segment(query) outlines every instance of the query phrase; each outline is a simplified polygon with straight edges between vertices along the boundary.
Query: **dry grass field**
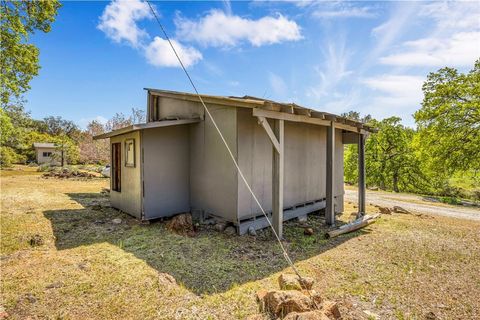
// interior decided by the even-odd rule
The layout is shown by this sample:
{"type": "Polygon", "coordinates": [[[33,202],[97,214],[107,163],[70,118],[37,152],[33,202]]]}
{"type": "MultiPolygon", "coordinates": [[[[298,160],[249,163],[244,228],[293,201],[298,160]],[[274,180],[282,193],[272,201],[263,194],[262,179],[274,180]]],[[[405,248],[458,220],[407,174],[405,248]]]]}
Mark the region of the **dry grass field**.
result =
{"type": "MultiPolygon", "coordinates": [[[[144,224],[108,206],[108,196],[100,192],[109,183],[106,179],[73,180],[45,179],[31,168],[18,167],[13,171],[1,171],[1,309],[12,319],[241,319],[257,312],[254,294],[260,288],[277,288],[278,274],[289,270],[269,231],[260,232],[257,237],[245,236],[228,236],[203,225],[194,237],[184,237],[169,232],[162,222],[144,224]],[[164,273],[172,275],[177,283],[170,282],[164,273]],[[120,218],[122,223],[113,223],[114,218],[120,218]]],[[[480,222],[438,216],[394,214],[382,216],[380,220],[365,229],[329,240],[324,239],[326,229],[318,216],[311,216],[306,224],[315,230],[314,236],[304,236],[302,225],[296,220],[285,225],[285,244],[301,272],[316,279],[314,289],[330,299],[338,301],[345,319],[362,319],[375,318],[372,313],[383,319],[480,319],[480,222]]],[[[354,209],[348,202],[342,220],[347,220],[354,209]]],[[[375,207],[369,207],[369,212],[375,212],[375,207]]]]}

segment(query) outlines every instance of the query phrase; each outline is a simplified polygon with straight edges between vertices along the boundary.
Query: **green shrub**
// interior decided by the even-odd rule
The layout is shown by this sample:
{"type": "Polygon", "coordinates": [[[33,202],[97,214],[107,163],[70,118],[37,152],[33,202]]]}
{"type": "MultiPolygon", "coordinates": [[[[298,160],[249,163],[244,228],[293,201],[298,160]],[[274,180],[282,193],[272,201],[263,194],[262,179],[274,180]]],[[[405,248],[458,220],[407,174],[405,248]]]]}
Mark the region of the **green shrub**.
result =
{"type": "Polygon", "coordinates": [[[0,166],[3,167],[11,167],[12,165],[13,164],[18,163],[22,163],[22,164],[26,163],[26,157],[23,155],[16,153],[14,149],[9,147],[3,146],[0,149],[0,166]]]}
{"type": "Polygon", "coordinates": [[[457,198],[453,197],[439,197],[439,200],[444,203],[454,205],[459,205],[461,203],[457,198]]]}
{"type": "Polygon", "coordinates": [[[40,165],[39,165],[37,169],[38,172],[49,172],[55,170],[55,166],[49,163],[44,163],[40,165]]]}

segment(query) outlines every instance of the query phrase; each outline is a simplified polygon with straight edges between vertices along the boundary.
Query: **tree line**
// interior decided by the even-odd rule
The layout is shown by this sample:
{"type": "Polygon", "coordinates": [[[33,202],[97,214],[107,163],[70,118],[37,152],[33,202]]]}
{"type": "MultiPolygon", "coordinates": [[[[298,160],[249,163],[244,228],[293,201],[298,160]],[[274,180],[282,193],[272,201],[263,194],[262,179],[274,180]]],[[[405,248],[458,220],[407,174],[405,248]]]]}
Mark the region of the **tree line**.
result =
{"type": "MultiPolygon", "coordinates": [[[[377,133],[370,135],[366,142],[365,151],[367,176],[366,180],[367,186],[398,192],[408,192],[480,199],[480,60],[477,60],[472,70],[464,74],[453,68],[444,68],[429,74],[422,88],[424,96],[420,109],[414,113],[416,129],[403,126],[399,117],[392,117],[381,120],[374,119],[369,115],[362,117],[358,112],[350,112],[342,115],[348,118],[366,123],[378,129],[377,133]]],[[[357,145],[348,145],[345,150],[345,181],[353,184],[357,183],[358,177],[357,158],[358,160],[357,145]]]]}
{"type": "Polygon", "coordinates": [[[74,122],[60,117],[47,117],[42,120],[34,120],[22,106],[9,105],[0,109],[0,166],[8,167],[15,163],[24,164],[36,161],[33,147],[33,143],[37,142],[46,143],[55,143],[57,151],[63,151],[65,161],[69,164],[105,164],[109,162],[109,140],[93,140],[93,136],[145,121],[145,115],[143,110],[133,108],[131,115],[127,116],[122,113],[117,113],[104,124],[94,120],[90,121],[84,130],[80,129],[74,122]]]}
{"type": "MultiPolygon", "coordinates": [[[[403,126],[399,117],[392,117],[381,120],[351,112],[344,116],[357,120],[361,120],[377,128],[379,133],[371,134],[366,143],[367,186],[386,190],[457,196],[480,197],[480,60],[478,60],[471,71],[464,74],[453,68],[444,68],[429,74],[423,88],[424,97],[421,108],[414,114],[416,129],[403,126]],[[462,190],[473,190],[473,194],[461,194],[462,190]]],[[[81,130],[74,122],[57,117],[48,117],[42,120],[34,120],[24,109],[24,93],[30,89],[30,81],[40,70],[38,47],[29,42],[30,36],[38,31],[48,33],[61,5],[58,0],[38,1],[10,1],[0,0],[0,55],[1,79],[0,110],[0,166],[7,166],[13,163],[26,163],[34,159],[33,142],[53,142],[65,152],[68,163],[107,163],[109,158],[109,146],[107,140],[93,141],[92,136],[128,125],[144,121],[144,112],[133,108],[131,116],[117,114],[105,124],[94,121],[90,122],[85,130],[81,130]]],[[[356,145],[349,145],[345,151],[345,181],[356,184],[358,177],[356,145]]]]}

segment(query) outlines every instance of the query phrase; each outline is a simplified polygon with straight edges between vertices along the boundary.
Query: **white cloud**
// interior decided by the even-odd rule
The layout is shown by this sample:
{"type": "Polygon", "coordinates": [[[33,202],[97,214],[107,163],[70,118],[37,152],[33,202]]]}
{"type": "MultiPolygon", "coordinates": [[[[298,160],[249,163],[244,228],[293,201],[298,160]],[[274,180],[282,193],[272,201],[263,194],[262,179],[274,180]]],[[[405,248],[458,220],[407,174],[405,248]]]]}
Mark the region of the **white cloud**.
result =
{"type": "Polygon", "coordinates": [[[352,71],[348,70],[348,65],[351,54],[351,52],[346,49],[346,42],[344,37],[340,36],[334,40],[332,39],[325,44],[326,50],[322,50],[322,65],[314,67],[319,78],[319,82],[318,84],[307,89],[307,95],[317,99],[334,94],[336,88],[347,76],[351,75],[352,71]]]}
{"type": "Polygon", "coordinates": [[[441,2],[434,2],[423,5],[419,13],[420,17],[430,18],[435,20],[439,28],[444,29],[458,28],[465,29],[478,29],[480,26],[480,6],[478,2],[474,1],[462,1],[458,2],[445,1],[441,2]]]}
{"type": "Polygon", "coordinates": [[[365,84],[370,88],[374,90],[377,90],[395,97],[400,97],[404,96],[415,97],[417,98],[422,96],[422,92],[421,90],[424,79],[423,77],[408,75],[392,75],[386,74],[380,76],[367,78],[362,81],[365,84]]]}
{"type": "Polygon", "coordinates": [[[247,41],[254,46],[279,43],[287,41],[296,41],[302,39],[301,29],[296,22],[287,18],[280,14],[275,17],[270,16],[266,16],[256,20],[249,19],[234,15],[230,15],[218,10],[211,10],[208,14],[196,21],[191,20],[178,16],[175,22],[177,27],[177,33],[178,37],[191,41],[200,43],[205,46],[224,47],[229,47],[237,45],[243,41],[247,41]]]}
{"type": "Polygon", "coordinates": [[[376,117],[382,118],[394,115],[400,115],[403,119],[405,124],[409,125],[413,125],[413,120],[410,115],[419,109],[423,98],[423,94],[421,89],[425,78],[423,77],[408,75],[390,75],[387,74],[369,78],[363,80],[364,84],[371,89],[380,93],[374,94],[368,104],[363,108],[363,112],[369,113],[376,117]]]}
{"type": "Polygon", "coordinates": [[[423,38],[418,40],[405,42],[403,45],[405,49],[403,52],[389,55],[381,58],[380,62],[384,64],[399,66],[434,66],[438,67],[447,66],[471,66],[475,60],[480,57],[480,32],[459,32],[443,40],[438,37],[423,38]]]}
{"type": "Polygon", "coordinates": [[[361,7],[343,6],[343,7],[331,9],[324,10],[322,9],[318,9],[313,12],[313,16],[319,18],[372,18],[377,15],[368,7],[361,7]]]}
{"type": "MultiPolygon", "coordinates": [[[[480,55],[480,5],[476,2],[440,2],[420,5],[410,18],[418,24],[428,28],[429,33],[402,43],[388,54],[383,55],[380,59],[381,63],[389,65],[405,67],[436,67],[447,66],[458,67],[471,66],[480,55]]],[[[374,29],[374,33],[381,31],[382,27],[374,29]]]]}
{"type": "MultiPolygon", "coordinates": [[[[106,34],[109,38],[118,43],[125,42],[140,51],[146,58],[148,63],[158,67],[179,67],[180,65],[167,40],[155,36],[152,42],[148,43],[149,35],[145,30],[140,28],[137,23],[144,19],[151,18],[150,8],[146,2],[139,0],[114,0],[107,5],[100,19],[99,25],[97,27],[106,34]]],[[[201,53],[193,47],[184,46],[176,40],[172,40],[173,45],[186,67],[192,66],[203,58],[201,53]]]]}
{"type": "Polygon", "coordinates": [[[146,3],[139,0],[123,1],[119,0],[115,0],[106,6],[105,10],[100,18],[100,22],[98,28],[106,34],[112,40],[119,43],[125,41],[132,46],[135,47],[139,46],[141,40],[148,37],[148,35],[144,29],[139,28],[136,22],[149,17],[150,13],[148,5],[146,3]]]}
{"type": "MultiPolygon", "coordinates": [[[[145,48],[145,55],[149,63],[155,66],[164,67],[176,67],[180,66],[176,56],[175,55],[168,42],[168,41],[159,37],[155,37],[153,41],[145,48]]],[[[174,47],[181,59],[186,68],[193,65],[202,59],[202,55],[199,51],[192,47],[188,47],[181,44],[175,40],[171,40],[174,47]]]]}

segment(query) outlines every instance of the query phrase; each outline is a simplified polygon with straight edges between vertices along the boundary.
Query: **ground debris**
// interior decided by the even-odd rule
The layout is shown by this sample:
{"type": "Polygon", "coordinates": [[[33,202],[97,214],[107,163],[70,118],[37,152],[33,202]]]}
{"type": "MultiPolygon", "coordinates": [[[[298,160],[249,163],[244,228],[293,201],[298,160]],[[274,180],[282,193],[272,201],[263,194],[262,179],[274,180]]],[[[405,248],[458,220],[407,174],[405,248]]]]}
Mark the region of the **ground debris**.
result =
{"type": "Polygon", "coordinates": [[[182,213],[184,214],[180,214],[173,217],[168,221],[166,225],[167,229],[168,229],[178,234],[187,236],[192,237],[195,235],[194,228],[192,220],[192,217],[190,213],[182,213]]]}
{"type": "Polygon", "coordinates": [[[74,170],[67,168],[58,168],[60,169],[56,169],[43,173],[42,177],[47,179],[50,178],[64,179],[75,178],[85,178],[89,179],[97,177],[96,175],[84,171],[74,170]]]}
{"type": "Polygon", "coordinates": [[[302,313],[297,312],[293,312],[288,314],[284,319],[285,320],[329,320],[331,319],[320,310],[311,310],[313,311],[301,312],[302,313]]]}
{"type": "Polygon", "coordinates": [[[161,287],[176,285],[177,285],[177,283],[174,277],[167,273],[163,273],[159,272],[158,275],[158,280],[161,287]]]}
{"type": "Polygon", "coordinates": [[[118,218],[116,218],[112,220],[112,223],[115,224],[121,224],[122,223],[122,219],[118,218]]]}
{"type": "Polygon", "coordinates": [[[383,207],[379,206],[377,207],[381,214],[390,214],[392,213],[390,208],[386,207],[383,207]]]}
{"type": "Polygon", "coordinates": [[[398,213],[408,214],[411,213],[407,210],[399,206],[394,206],[393,208],[393,212],[398,213]]]}
{"type": "Polygon", "coordinates": [[[363,313],[370,319],[380,319],[380,316],[375,313],[372,312],[368,310],[364,310],[363,313]]]}
{"type": "Polygon", "coordinates": [[[46,286],[46,289],[51,289],[60,288],[64,286],[64,284],[62,282],[58,281],[56,282],[54,282],[46,286]]]}
{"type": "Polygon", "coordinates": [[[43,245],[44,244],[44,240],[42,236],[38,234],[36,234],[32,236],[29,241],[30,245],[30,246],[34,247],[43,245]]]}

